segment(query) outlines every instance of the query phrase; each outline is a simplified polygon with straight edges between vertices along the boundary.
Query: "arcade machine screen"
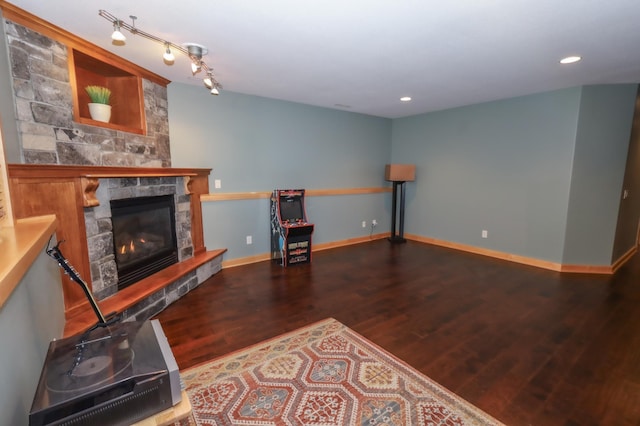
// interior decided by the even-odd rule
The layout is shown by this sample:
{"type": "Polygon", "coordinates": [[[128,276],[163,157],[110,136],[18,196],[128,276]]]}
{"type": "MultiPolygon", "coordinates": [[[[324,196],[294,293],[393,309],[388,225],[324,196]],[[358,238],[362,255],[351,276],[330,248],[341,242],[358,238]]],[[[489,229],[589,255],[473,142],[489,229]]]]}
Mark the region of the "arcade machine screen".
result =
{"type": "Polygon", "coordinates": [[[304,221],[304,217],[302,203],[300,198],[297,197],[293,198],[280,199],[280,216],[282,221],[285,222],[294,223],[298,221],[304,221]]]}

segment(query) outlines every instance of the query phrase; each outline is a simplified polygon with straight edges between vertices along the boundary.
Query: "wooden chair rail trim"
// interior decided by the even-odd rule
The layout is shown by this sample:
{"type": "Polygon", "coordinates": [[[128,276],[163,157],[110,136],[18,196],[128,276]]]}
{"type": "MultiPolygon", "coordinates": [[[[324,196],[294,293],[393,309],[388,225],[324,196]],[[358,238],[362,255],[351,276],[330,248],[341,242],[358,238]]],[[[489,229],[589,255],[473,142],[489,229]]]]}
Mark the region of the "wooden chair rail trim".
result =
{"type": "MultiPolygon", "coordinates": [[[[365,194],[386,193],[393,191],[391,187],[372,187],[368,188],[343,188],[310,190],[306,190],[305,195],[310,197],[321,196],[355,195],[365,194]]],[[[271,197],[272,193],[271,191],[257,191],[255,192],[241,192],[219,193],[212,193],[201,195],[201,201],[204,202],[225,201],[240,200],[267,199],[271,197]]]]}

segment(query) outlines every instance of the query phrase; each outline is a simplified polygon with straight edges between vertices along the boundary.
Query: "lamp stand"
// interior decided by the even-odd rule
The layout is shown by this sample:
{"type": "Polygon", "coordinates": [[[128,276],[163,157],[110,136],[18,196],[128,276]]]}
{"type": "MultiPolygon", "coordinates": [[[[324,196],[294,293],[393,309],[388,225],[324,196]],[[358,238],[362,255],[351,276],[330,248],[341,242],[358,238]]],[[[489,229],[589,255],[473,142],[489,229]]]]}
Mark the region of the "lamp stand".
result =
{"type": "Polygon", "coordinates": [[[391,236],[387,239],[392,243],[404,243],[407,241],[404,237],[404,215],[405,193],[405,181],[393,181],[392,207],[391,226],[391,236]],[[396,213],[398,209],[397,205],[398,199],[398,191],[400,196],[399,203],[399,223],[398,234],[396,234],[396,213]]]}

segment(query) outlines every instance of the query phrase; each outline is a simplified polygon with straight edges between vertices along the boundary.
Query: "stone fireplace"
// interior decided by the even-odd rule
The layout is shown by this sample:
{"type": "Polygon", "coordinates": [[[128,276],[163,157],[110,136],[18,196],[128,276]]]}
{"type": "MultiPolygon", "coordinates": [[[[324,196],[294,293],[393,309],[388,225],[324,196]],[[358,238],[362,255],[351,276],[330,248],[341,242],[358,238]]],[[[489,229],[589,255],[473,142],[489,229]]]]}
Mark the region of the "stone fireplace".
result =
{"type": "Polygon", "coordinates": [[[184,192],[183,177],[144,178],[120,178],[100,179],[96,195],[99,206],[84,208],[93,291],[97,300],[102,300],[154,273],[170,265],[190,258],[193,254],[193,247],[191,239],[190,196],[184,192]],[[139,241],[131,241],[135,232],[139,233],[137,240],[144,239],[148,246],[160,240],[169,245],[156,252],[142,253],[142,257],[146,257],[153,263],[144,265],[146,259],[137,259],[130,246],[139,246],[138,252],[147,251],[139,241]],[[138,204],[151,201],[151,211],[139,211],[144,208],[138,204]],[[121,235],[117,235],[118,227],[123,228],[121,235]],[[120,216],[114,216],[114,205],[116,212],[120,212],[120,216]],[[165,230],[160,224],[167,221],[165,230]]]}
{"type": "MultiPolygon", "coordinates": [[[[17,218],[54,214],[58,217],[57,241],[66,241],[61,246],[63,253],[89,285],[105,315],[116,311],[125,319],[143,320],[153,316],[218,272],[222,266],[222,256],[226,249],[207,250],[204,244],[200,196],[208,193],[208,176],[211,169],[177,168],[145,168],[9,164],[8,169],[15,214],[17,218]],[[111,201],[141,197],[153,197],[167,196],[174,201],[175,229],[178,262],[119,290],[112,222],[111,201]]],[[[82,289],[63,274],[63,286],[66,320],[65,336],[77,333],[94,323],[96,319],[82,289]]]]}

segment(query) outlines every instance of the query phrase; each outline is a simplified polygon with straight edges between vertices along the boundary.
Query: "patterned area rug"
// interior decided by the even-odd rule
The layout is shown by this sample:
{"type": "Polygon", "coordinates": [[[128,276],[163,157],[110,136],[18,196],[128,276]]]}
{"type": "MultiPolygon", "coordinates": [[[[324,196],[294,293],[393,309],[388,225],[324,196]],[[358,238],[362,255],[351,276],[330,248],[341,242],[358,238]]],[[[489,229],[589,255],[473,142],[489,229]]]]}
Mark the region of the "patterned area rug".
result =
{"type": "Polygon", "coordinates": [[[501,423],[415,370],[334,319],[327,319],[184,371],[182,375],[193,409],[193,417],[185,424],[198,425],[294,425],[298,426],[379,425],[497,425],[501,423]]]}

